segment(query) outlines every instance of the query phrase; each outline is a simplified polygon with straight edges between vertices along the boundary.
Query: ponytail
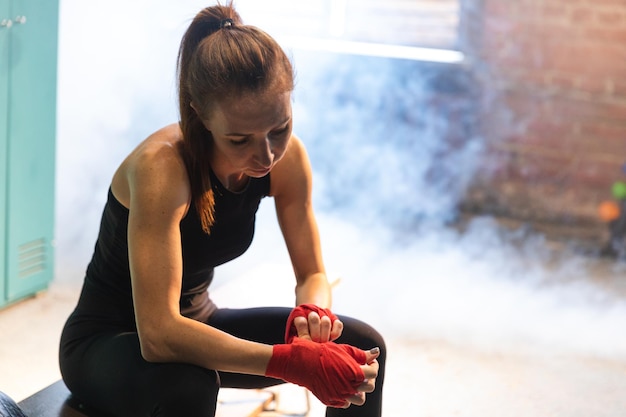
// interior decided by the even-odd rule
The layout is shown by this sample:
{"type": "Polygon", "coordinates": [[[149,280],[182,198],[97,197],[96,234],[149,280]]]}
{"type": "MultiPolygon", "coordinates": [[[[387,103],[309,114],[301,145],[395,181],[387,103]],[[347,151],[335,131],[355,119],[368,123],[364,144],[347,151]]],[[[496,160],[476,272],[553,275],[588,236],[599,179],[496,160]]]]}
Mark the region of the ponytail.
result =
{"type": "Polygon", "coordinates": [[[215,220],[214,215],[215,200],[210,177],[210,156],[213,143],[211,132],[206,129],[201,119],[210,113],[220,98],[263,91],[270,88],[283,92],[293,90],[293,72],[290,61],[275,40],[259,29],[243,24],[231,1],[225,5],[221,4],[203,9],[195,17],[183,37],[178,54],[178,82],[180,125],[183,137],[183,155],[190,182],[192,197],[204,231],[208,235],[215,220]]]}

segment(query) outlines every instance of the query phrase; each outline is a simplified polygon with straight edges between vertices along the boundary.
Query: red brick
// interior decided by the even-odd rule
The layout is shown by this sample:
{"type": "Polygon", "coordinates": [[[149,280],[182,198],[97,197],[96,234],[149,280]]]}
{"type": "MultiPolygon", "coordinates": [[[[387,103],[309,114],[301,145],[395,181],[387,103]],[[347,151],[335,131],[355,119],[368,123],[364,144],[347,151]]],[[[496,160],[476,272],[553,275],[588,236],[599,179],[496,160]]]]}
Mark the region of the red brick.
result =
{"type": "Polygon", "coordinates": [[[513,33],[517,32],[516,27],[516,22],[510,20],[505,17],[503,17],[496,15],[487,15],[484,19],[483,29],[485,40],[487,40],[492,36],[504,36],[513,33]]]}
{"type": "Polygon", "coordinates": [[[529,41],[534,43],[534,47],[541,48],[545,41],[557,43],[577,41],[581,40],[581,32],[579,26],[573,26],[551,22],[547,23],[543,21],[535,21],[519,26],[519,32],[517,35],[523,38],[528,38],[529,41]]]}
{"type": "Polygon", "coordinates": [[[626,123],[626,101],[621,101],[581,100],[566,98],[554,98],[552,101],[553,106],[559,109],[561,116],[573,120],[583,120],[585,119],[596,120],[603,123],[626,123]]]}
{"type": "Polygon", "coordinates": [[[530,71],[542,69],[545,61],[543,51],[535,40],[521,38],[514,41],[509,40],[500,50],[491,52],[491,58],[496,66],[501,66],[502,72],[506,73],[512,70],[517,71],[530,71]]]}
{"type": "MultiPolygon", "coordinates": [[[[524,153],[512,152],[507,169],[502,171],[507,181],[522,181],[526,187],[544,184],[559,184],[563,187],[574,187],[579,189],[590,188],[599,188],[606,189],[609,195],[610,186],[619,171],[619,162],[604,158],[592,157],[583,153],[564,155],[543,153],[539,151],[534,152],[528,148],[524,153]]],[[[557,195],[546,195],[546,200],[554,200],[557,195]]],[[[580,196],[588,194],[584,191],[580,196]]]]}
{"type": "Polygon", "coordinates": [[[576,89],[583,92],[594,94],[606,95],[611,93],[611,86],[610,79],[602,77],[582,77],[576,85],[576,89]]]}
{"type": "MultiPolygon", "coordinates": [[[[552,121],[549,116],[541,120],[532,120],[527,123],[525,131],[509,137],[508,142],[517,146],[528,147],[533,147],[542,152],[547,154],[556,153],[566,156],[580,147],[581,137],[575,133],[579,126],[572,123],[568,123],[564,121],[552,121]]],[[[558,120],[558,117],[553,118],[558,120]]]]}
{"type": "Polygon", "coordinates": [[[612,26],[618,26],[622,25],[623,26],[626,21],[625,16],[623,11],[615,9],[616,10],[604,11],[597,11],[596,18],[598,23],[605,27],[607,25],[612,26]]]}
{"type": "Polygon", "coordinates": [[[547,115],[539,114],[536,118],[529,123],[527,127],[527,136],[531,138],[535,137],[539,138],[539,143],[548,144],[546,143],[557,144],[561,144],[571,142],[574,135],[578,130],[578,126],[567,120],[563,120],[559,117],[555,117],[552,115],[547,115]]]}
{"type": "Polygon", "coordinates": [[[559,71],[571,72],[594,77],[605,77],[612,78],[613,75],[621,75],[626,74],[626,49],[620,45],[594,45],[577,43],[571,44],[557,44],[545,43],[541,52],[544,59],[543,65],[545,69],[559,71]]]}
{"type": "Polygon", "coordinates": [[[542,119],[538,118],[528,123],[524,132],[507,138],[506,143],[510,146],[528,149],[534,149],[537,154],[553,155],[560,154],[564,157],[570,157],[584,155],[589,158],[598,155],[622,155],[626,163],[626,126],[592,125],[593,121],[587,121],[582,125],[578,122],[570,120],[560,120],[556,118],[546,117],[542,119]]]}
{"type": "Polygon", "coordinates": [[[590,28],[584,28],[581,30],[581,34],[584,39],[590,42],[599,42],[604,44],[609,43],[620,45],[626,48],[626,28],[617,28],[595,27],[590,28]]]}
{"type": "Polygon", "coordinates": [[[604,103],[555,97],[549,100],[540,101],[524,92],[509,92],[494,104],[494,108],[485,110],[485,121],[489,123],[483,128],[483,134],[492,140],[503,141],[521,146],[531,146],[544,147],[569,152],[575,148],[591,152],[604,146],[610,153],[626,155],[626,104],[604,103]],[[493,115],[498,111],[505,112],[505,122],[499,122],[493,115]]]}
{"type": "Polygon", "coordinates": [[[625,160],[626,158],[626,121],[623,123],[607,124],[609,123],[595,123],[591,121],[586,121],[580,125],[580,135],[586,138],[586,139],[596,141],[602,146],[603,143],[615,143],[616,150],[621,151],[624,155],[625,160]]]}
{"type": "Polygon", "coordinates": [[[546,5],[554,5],[558,7],[565,7],[571,5],[577,5],[582,4],[588,2],[588,0],[539,0],[541,4],[546,5]]]}
{"type": "Polygon", "coordinates": [[[550,4],[559,6],[563,6],[571,4],[582,4],[588,2],[588,0],[538,0],[539,2],[540,3],[545,5],[550,4]]]}
{"type": "Polygon", "coordinates": [[[537,183],[541,182],[546,183],[558,181],[563,181],[566,177],[566,170],[572,163],[573,157],[564,155],[552,154],[547,154],[536,151],[526,150],[526,153],[519,155],[514,159],[508,172],[510,179],[520,179],[528,182],[537,183]]]}
{"type": "Polygon", "coordinates": [[[482,12],[485,19],[492,19],[496,20],[503,16],[510,16],[511,4],[510,2],[504,2],[500,0],[485,0],[483,3],[483,8],[482,12]]]}
{"type": "Polygon", "coordinates": [[[548,81],[549,85],[556,89],[561,90],[575,90],[577,87],[579,78],[577,74],[571,73],[555,72],[548,75],[548,81]]]}
{"type": "Polygon", "coordinates": [[[514,114],[521,115],[525,115],[527,119],[531,116],[537,114],[552,114],[552,101],[546,100],[542,97],[531,94],[526,90],[509,90],[501,92],[501,101],[495,104],[499,106],[502,105],[514,114]]]}
{"type": "MultiPolygon", "coordinates": [[[[619,173],[619,170],[615,168],[619,165],[611,161],[601,160],[591,160],[585,161],[580,163],[584,168],[574,174],[573,173],[574,186],[579,187],[585,186],[602,190],[605,190],[607,199],[611,197],[610,186],[616,179],[619,173]]],[[[584,194],[588,195],[588,191],[584,194]]]]}
{"type": "Polygon", "coordinates": [[[519,86],[522,86],[534,89],[544,89],[550,85],[550,79],[549,75],[543,72],[535,71],[513,70],[504,74],[509,82],[512,82],[519,86]]]}
{"type": "MultiPolygon", "coordinates": [[[[625,10],[626,9],[626,5],[623,0],[587,0],[588,2],[593,4],[594,6],[598,6],[602,7],[607,6],[617,6],[617,8],[621,10],[625,10]]],[[[564,0],[560,0],[558,1],[562,1],[564,0]]]]}
{"type": "Polygon", "coordinates": [[[512,152],[518,152],[522,154],[527,154],[542,155],[546,157],[569,158],[573,155],[576,148],[576,137],[572,132],[573,126],[562,125],[558,127],[539,128],[537,127],[528,127],[526,131],[515,135],[512,135],[501,141],[499,146],[512,152]]]}
{"type": "Polygon", "coordinates": [[[613,79],[612,81],[611,79],[612,87],[612,94],[615,98],[620,99],[626,99],[626,80],[618,79],[613,79]]]}
{"type": "Polygon", "coordinates": [[[579,6],[573,7],[570,11],[569,21],[576,25],[585,25],[593,23],[595,19],[595,13],[594,9],[591,4],[584,6],[579,6]]]}
{"type": "Polygon", "coordinates": [[[564,7],[563,8],[563,4],[552,4],[544,2],[543,4],[539,6],[540,13],[543,20],[551,21],[558,20],[556,21],[567,20],[569,17],[569,13],[568,8],[564,7]]]}
{"type": "Polygon", "coordinates": [[[598,180],[597,184],[607,191],[607,196],[609,195],[610,187],[614,182],[622,176],[622,165],[626,162],[626,158],[622,159],[612,157],[600,154],[586,156],[581,161],[587,172],[593,173],[594,178],[598,180]]]}
{"type": "Polygon", "coordinates": [[[580,154],[588,158],[595,158],[605,160],[620,160],[622,164],[626,162],[626,148],[624,145],[626,138],[621,138],[618,140],[608,140],[601,138],[583,138],[578,135],[572,143],[576,146],[576,151],[580,154]]]}

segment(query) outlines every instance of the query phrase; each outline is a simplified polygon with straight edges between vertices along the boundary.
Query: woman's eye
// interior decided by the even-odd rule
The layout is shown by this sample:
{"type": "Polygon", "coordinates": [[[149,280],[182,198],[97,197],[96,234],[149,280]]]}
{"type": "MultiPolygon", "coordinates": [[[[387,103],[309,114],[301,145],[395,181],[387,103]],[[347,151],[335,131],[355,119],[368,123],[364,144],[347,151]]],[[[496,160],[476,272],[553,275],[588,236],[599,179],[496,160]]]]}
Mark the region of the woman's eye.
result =
{"type": "Polygon", "coordinates": [[[285,134],[289,131],[289,126],[287,126],[281,129],[270,133],[270,135],[275,137],[284,135],[285,134]]]}
{"type": "Polygon", "coordinates": [[[248,143],[248,139],[244,138],[243,139],[239,139],[235,140],[231,139],[230,142],[232,145],[236,146],[240,146],[244,145],[248,143]]]}

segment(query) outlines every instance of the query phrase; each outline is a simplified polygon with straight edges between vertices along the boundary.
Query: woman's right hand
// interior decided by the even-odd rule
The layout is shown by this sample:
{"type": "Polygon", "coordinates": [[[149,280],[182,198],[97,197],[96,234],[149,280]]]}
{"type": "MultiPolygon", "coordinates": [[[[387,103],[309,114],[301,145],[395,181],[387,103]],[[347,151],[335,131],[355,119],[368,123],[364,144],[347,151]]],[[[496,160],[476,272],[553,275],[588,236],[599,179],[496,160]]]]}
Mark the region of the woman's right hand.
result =
{"type": "Polygon", "coordinates": [[[274,377],[306,387],[325,405],[338,408],[348,408],[351,404],[362,405],[365,401],[366,393],[373,391],[378,370],[377,358],[379,354],[377,347],[367,352],[349,345],[337,344],[333,342],[319,343],[297,337],[289,344],[275,345],[265,373],[267,376],[274,377]]]}
{"type": "Polygon", "coordinates": [[[359,385],[357,393],[347,398],[346,399],[346,404],[341,408],[347,408],[351,405],[355,405],[359,406],[364,404],[366,400],[366,394],[374,391],[379,367],[377,359],[380,354],[380,348],[375,348],[368,351],[363,351],[366,356],[366,363],[361,366],[365,379],[363,383],[359,385]]]}

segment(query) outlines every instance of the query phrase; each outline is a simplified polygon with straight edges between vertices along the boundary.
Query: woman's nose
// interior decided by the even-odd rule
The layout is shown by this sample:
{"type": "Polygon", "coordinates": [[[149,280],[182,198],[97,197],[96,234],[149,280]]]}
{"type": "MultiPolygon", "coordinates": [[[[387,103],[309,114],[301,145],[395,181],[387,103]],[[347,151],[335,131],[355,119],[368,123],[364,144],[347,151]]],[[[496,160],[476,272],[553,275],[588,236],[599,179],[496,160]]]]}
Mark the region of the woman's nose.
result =
{"type": "Polygon", "coordinates": [[[257,159],[260,164],[265,168],[271,167],[273,161],[274,155],[271,145],[271,141],[267,138],[263,138],[265,139],[261,141],[257,154],[257,159]]]}

